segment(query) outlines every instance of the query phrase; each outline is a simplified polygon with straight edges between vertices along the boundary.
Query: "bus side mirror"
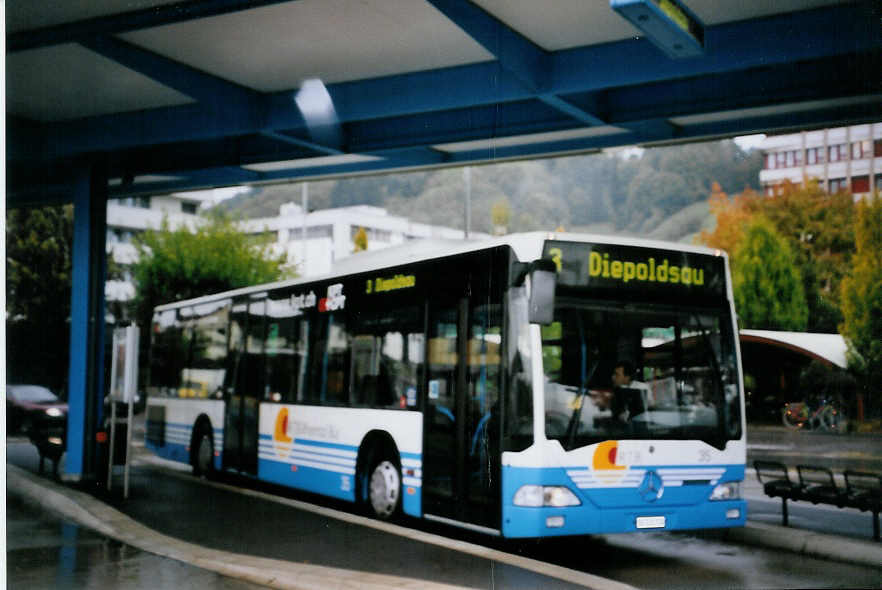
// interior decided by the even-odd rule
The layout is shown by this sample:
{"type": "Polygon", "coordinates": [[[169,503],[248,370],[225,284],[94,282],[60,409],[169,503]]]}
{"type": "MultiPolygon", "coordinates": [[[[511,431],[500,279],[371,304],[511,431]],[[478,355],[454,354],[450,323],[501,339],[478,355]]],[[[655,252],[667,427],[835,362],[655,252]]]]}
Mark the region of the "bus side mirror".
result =
{"type": "Polygon", "coordinates": [[[529,274],[530,284],[529,311],[529,322],[534,324],[547,325],[552,323],[554,318],[554,304],[557,276],[556,264],[552,260],[540,259],[530,264],[529,274]]]}

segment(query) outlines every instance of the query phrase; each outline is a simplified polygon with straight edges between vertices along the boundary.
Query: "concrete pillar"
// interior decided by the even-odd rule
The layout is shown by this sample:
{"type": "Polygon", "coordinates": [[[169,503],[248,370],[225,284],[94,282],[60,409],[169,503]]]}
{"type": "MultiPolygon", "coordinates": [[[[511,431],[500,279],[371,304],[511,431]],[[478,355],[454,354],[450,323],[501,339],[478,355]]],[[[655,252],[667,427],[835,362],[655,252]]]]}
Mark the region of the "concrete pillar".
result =
{"type": "Polygon", "coordinates": [[[96,450],[96,434],[101,424],[103,405],[104,286],[106,263],[105,241],[106,231],[106,177],[101,169],[84,169],[76,178],[74,184],[74,238],[73,243],[69,377],[68,398],[69,409],[66,442],[66,459],[61,477],[67,481],[93,480],[97,478],[99,466],[96,450]]]}

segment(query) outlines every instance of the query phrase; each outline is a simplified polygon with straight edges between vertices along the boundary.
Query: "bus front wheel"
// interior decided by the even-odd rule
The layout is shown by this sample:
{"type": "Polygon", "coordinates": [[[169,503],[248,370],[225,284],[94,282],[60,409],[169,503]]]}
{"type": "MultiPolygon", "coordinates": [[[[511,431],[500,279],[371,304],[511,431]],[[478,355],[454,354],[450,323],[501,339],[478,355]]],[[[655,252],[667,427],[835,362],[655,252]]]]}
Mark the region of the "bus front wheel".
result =
{"type": "Polygon", "coordinates": [[[369,483],[369,502],[374,515],[381,520],[387,520],[396,514],[400,503],[401,481],[400,471],[392,461],[386,459],[376,462],[371,472],[369,483]]]}

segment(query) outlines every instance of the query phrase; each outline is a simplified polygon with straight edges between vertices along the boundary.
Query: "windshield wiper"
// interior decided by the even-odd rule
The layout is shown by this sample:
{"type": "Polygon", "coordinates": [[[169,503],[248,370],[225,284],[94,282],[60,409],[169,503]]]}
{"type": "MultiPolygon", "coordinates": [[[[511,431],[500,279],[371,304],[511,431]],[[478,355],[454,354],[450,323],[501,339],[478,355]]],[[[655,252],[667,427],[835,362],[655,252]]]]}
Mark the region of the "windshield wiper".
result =
{"type": "Polygon", "coordinates": [[[698,328],[703,342],[708,351],[709,363],[714,373],[716,388],[718,392],[717,396],[719,405],[718,415],[719,425],[719,431],[723,440],[727,438],[726,426],[728,414],[727,400],[725,398],[725,394],[721,368],[714,352],[713,346],[707,331],[696,313],[692,311],[691,316],[698,328]]]}
{"type": "Polygon", "coordinates": [[[574,399],[574,406],[570,421],[568,425],[566,436],[567,444],[567,449],[573,448],[574,441],[579,429],[579,425],[581,421],[581,413],[587,391],[587,385],[600,363],[595,360],[590,370],[580,384],[577,395],[574,399]]]}
{"type": "Polygon", "coordinates": [[[569,422],[566,435],[567,445],[567,449],[573,448],[575,438],[578,432],[581,419],[581,413],[584,402],[588,384],[592,378],[599,364],[598,353],[597,349],[592,349],[591,353],[594,360],[590,369],[587,368],[588,356],[587,343],[585,337],[585,333],[581,315],[580,314],[578,323],[580,344],[581,358],[580,366],[581,370],[580,382],[577,394],[574,400],[574,404],[573,413],[569,422]]]}

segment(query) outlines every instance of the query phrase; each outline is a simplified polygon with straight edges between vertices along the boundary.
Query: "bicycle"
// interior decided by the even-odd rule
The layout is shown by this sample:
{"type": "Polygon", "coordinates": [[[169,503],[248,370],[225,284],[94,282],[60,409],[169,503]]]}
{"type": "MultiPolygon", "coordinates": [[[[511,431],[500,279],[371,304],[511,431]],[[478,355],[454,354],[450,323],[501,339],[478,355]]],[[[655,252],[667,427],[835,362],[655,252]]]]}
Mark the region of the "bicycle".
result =
{"type": "Polygon", "coordinates": [[[804,429],[814,429],[824,431],[839,431],[842,418],[841,412],[832,404],[823,399],[820,404],[814,411],[808,402],[794,402],[786,403],[782,411],[783,422],[786,427],[793,430],[804,429]]]}

